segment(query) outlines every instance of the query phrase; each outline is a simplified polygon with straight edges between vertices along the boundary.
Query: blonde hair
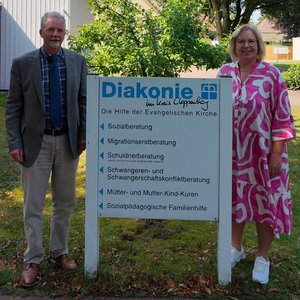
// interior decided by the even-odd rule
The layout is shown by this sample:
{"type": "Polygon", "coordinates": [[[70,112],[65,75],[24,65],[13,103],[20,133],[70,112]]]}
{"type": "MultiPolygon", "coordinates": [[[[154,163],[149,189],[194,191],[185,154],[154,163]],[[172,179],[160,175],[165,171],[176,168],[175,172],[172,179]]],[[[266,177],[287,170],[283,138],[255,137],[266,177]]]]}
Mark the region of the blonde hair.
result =
{"type": "Polygon", "coordinates": [[[232,35],[230,42],[230,56],[234,62],[238,60],[238,56],[236,52],[236,40],[242,31],[249,30],[253,32],[253,33],[256,37],[258,45],[258,52],[257,57],[260,61],[264,58],[265,54],[265,45],[262,39],[262,37],[256,26],[255,26],[251,24],[244,24],[235,30],[232,35]]]}

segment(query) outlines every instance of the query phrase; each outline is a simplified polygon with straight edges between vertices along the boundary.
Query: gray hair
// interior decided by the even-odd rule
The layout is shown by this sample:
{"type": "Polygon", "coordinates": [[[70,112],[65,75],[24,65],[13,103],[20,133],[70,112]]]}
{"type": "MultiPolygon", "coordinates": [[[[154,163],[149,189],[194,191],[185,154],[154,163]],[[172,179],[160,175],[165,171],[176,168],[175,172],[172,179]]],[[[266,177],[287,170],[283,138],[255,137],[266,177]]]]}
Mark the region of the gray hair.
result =
{"type": "Polygon", "coordinates": [[[48,18],[53,18],[58,19],[63,21],[66,26],[66,24],[65,17],[58,12],[54,11],[51,12],[47,12],[42,16],[41,21],[41,28],[42,30],[45,29],[46,21],[48,18]]]}
{"type": "Polygon", "coordinates": [[[230,55],[233,61],[237,61],[238,59],[238,57],[236,51],[236,40],[242,31],[249,30],[253,32],[253,33],[256,37],[258,45],[258,52],[257,57],[260,61],[261,60],[264,58],[265,54],[265,45],[262,39],[262,37],[256,26],[255,26],[251,24],[244,24],[235,30],[232,35],[230,42],[230,55]]]}

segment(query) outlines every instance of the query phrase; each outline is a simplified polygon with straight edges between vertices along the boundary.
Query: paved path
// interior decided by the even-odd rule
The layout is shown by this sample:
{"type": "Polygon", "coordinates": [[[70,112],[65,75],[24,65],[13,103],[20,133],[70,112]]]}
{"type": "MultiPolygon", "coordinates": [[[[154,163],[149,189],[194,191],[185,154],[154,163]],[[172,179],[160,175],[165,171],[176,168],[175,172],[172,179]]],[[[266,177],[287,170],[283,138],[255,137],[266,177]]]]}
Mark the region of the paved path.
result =
{"type": "Polygon", "coordinates": [[[288,91],[289,95],[289,99],[292,106],[300,106],[300,91],[298,90],[296,91],[290,90],[288,91]]]}
{"type": "MultiPolygon", "coordinates": [[[[198,70],[194,68],[193,67],[192,72],[188,73],[184,73],[180,76],[182,77],[187,78],[216,78],[216,75],[218,70],[214,69],[207,70],[198,70]]],[[[300,91],[298,90],[296,91],[290,90],[288,91],[289,95],[289,98],[291,105],[296,106],[300,106],[300,91]]]]}

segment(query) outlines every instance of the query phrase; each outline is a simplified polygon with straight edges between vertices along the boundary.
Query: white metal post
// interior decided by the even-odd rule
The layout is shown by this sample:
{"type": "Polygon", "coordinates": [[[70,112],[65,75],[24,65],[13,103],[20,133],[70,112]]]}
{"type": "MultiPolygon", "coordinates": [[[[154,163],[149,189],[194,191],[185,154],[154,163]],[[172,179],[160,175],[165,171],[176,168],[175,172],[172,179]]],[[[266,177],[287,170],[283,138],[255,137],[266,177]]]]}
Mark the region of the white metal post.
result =
{"type": "Polygon", "coordinates": [[[98,122],[99,113],[94,113],[99,111],[99,75],[88,75],[87,82],[87,139],[86,162],[86,192],[85,215],[85,264],[84,268],[86,276],[93,278],[96,277],[99,261],[99,223],[97,206],[98,200],[98,172],[97,168],[98,154],[99,141],[98,134],[98,128],[99,120],[98,122]]]}
{"type": "Polygon", "coordinates": [[[220,78],[220,149],[220,168],[219,172],[220,176],[219,197],[219,215],[218,238],[218,277],[219,283],[225,285],[231,282],[231,226],[232,204],[232,125],[232,78],[220,78]]]}

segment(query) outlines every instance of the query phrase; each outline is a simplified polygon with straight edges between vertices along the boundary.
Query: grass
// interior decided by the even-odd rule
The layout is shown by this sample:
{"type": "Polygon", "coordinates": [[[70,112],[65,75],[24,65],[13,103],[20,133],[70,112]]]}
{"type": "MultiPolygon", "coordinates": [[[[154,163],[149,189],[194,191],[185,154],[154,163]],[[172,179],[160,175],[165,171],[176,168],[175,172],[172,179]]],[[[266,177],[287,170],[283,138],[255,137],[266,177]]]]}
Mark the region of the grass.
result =
{"type": "MultiPolygon", "coordinates": [[[[256,241],[254,224],[247,224],[245,235],[245,245],[248,259],[239,264],[233,271],[231,284],[225,287],[218,284],[217,275],[217,222],[194,221],[164,221],[153,224],[134,219],[120,219],[100,218],[100,226],[101,250],[100,255],[99,275],[97,279],[88,279],[84,277],[84,233],[85,157],[81,156],[77,179],[77,187],[78,203],[71,222],[70,245],[71,254],[79,264],[79,271],[72,275],[65,275],[58,272],[48,259],[49,251],[47,244],[49,236],[49,217],[51,213],[51,194],[47,194],[44,213],[44,243],[46,250],[46,257],[40,269],[40,283],[35,289],[27,290],[20,288],[18,281],[22,264],[22,257],[25,246],[22,217],[22,194],[19,175],[19,167],[9,158],[5,134],[4,109],[5,95],[1,94],[0,99],[0,294],[15,297],[41,296],[75,298],[102,296],[131,297],[190,297],[202,299],[300,299],[300,181],[299,177],[300,167],[300,145],[299,138],[289,143],[290,171],[293,201],[293,232],[291,236],[282,235],[279,240],[274,240],[270,253],[272,258],[271,279],[268,285],[264,286],[252,282],[251,277],[256,241]]],[[[300,106],[292,107],[298,134],[300,134],[300,106]]]]}

